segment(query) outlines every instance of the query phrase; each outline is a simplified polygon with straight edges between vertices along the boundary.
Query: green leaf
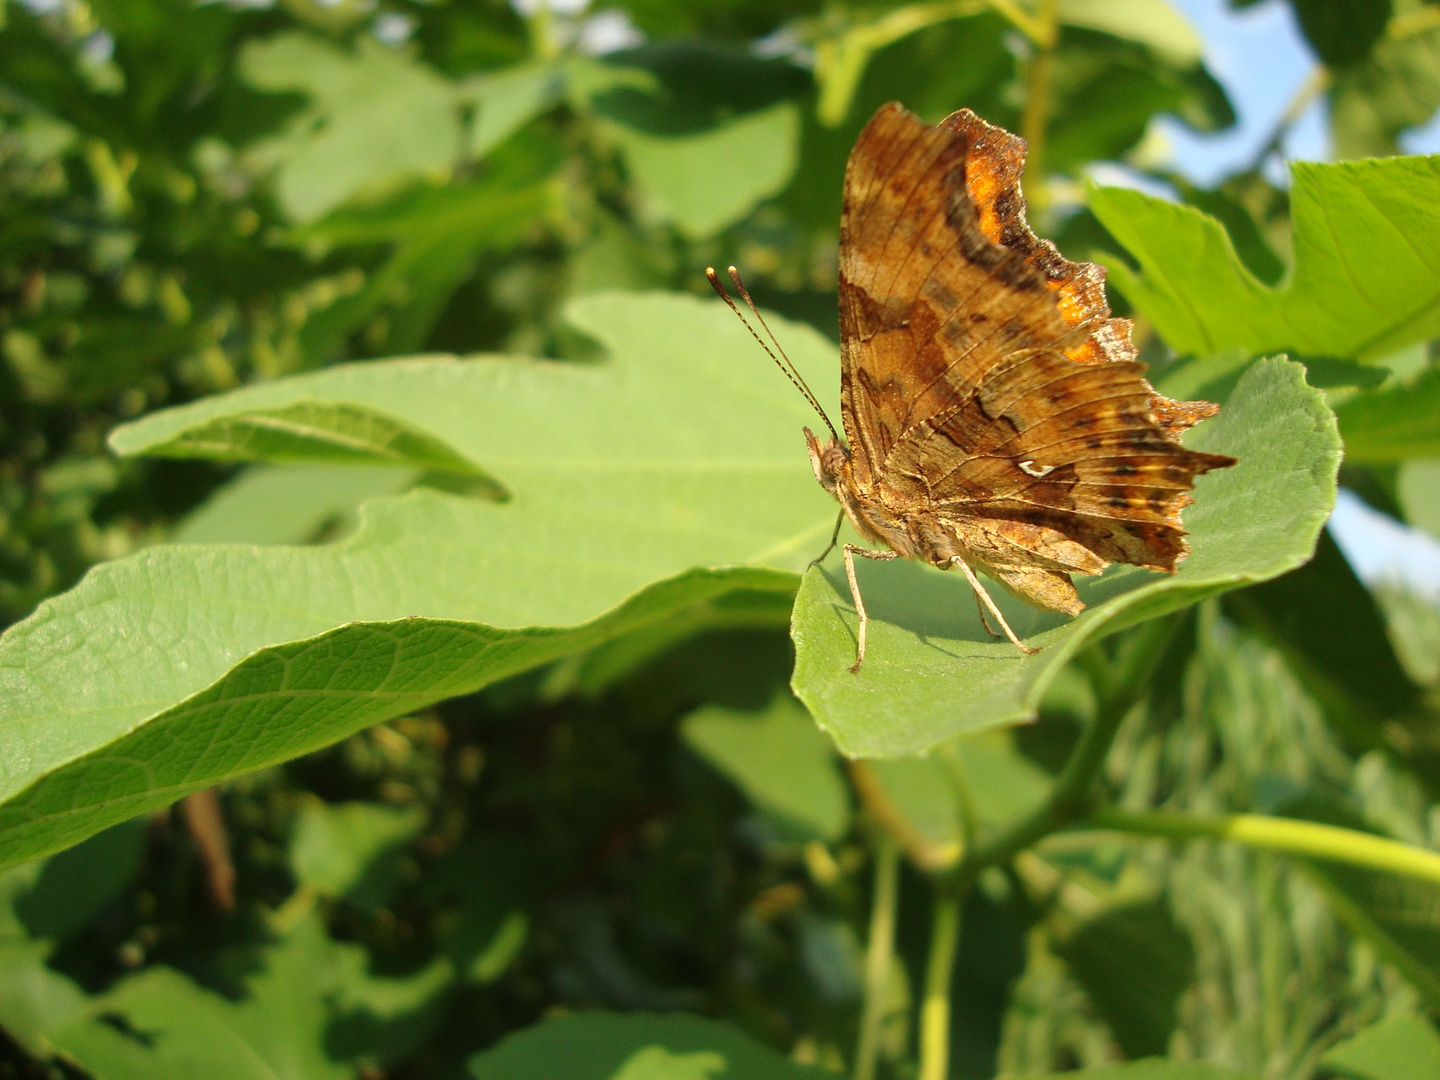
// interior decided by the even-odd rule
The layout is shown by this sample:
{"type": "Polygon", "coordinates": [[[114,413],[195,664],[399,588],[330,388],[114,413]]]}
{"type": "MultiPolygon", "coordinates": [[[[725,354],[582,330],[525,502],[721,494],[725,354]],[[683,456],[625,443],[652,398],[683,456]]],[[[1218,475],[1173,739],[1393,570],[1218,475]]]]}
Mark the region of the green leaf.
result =
{"type": "Polygon", "coordinates": [[[1389,464],[1419,457],[1440,457],[1440,367],[1429,367],[1417,379],[1375,391],[1353,395],[1336,407],[1336,414],[1344,444],[1347,464],[1389,464]]]}
{"type": "Polygon", "coordinates": [[[1248,370],[1219,416],[1196,429],[1190,446],[1238,456],[1237,466],[1199,478],[1196,504],[1184,514],[1193,553],[1174,576],[1163,576],[1117,566],[1098,579],[1078,584],[1090,608],[1071,622],[1035,611],[993,590],[1016,631],[1044,647],[1038,655],[1021,658],[1009,643],[992,641],[982,629],[965,579],[909,563],[864,564],[856,568],[871,620],[867,662],[857,675],[848,670],[855,656],[855,618],[843,573],[814,569],[803,579],[792,626],[797,656],[792,688],[845,754],[885,758],[919,752],[959,733],[1030,719],[1054,673],[1091,640],[1218,593],[1283,574],[1307,560],[1333,503],[1339,448],[1333,417],[1318,393],[1304,384],[1301,366],[1284,360],[1265,360],[1248,370]]]}
{"type": "Polygon", "coordinates": [[[1114,905],[1081,924],[1058,949],[1113,1033],[1124,1054],[1131,1059],[1165,1052],[1177,1023],[1177,1004],[1196,976],[1194,949],[1189,937],[1176,924],[1168,906],[1157,900],[1114,905]]]}
{"type": "MultiPolygon", "coordinates": [[[[155,415],[115,434],[131,452],[168,445],[192,428],[305,402],[335,402],[381,410],[491,471],[516,497],[506,505],[422,490],[366,504],[358,532],[338,545],[307,548],[189,545],[155,547],[96,569],[73,592],[50,601],[0,639],[0,726],[8,747],[0,766],[0,861],[8,863],[53,850],[222,779],[322,747],[360,728],[678,616],[737,589],[788,596],[805,562],[823,548],[833,523],[833,504],[813,480],[797,429],[812,420],[805,403],[755,351],[747,333],[719,303],[663,295],[591,294],[573,306],[574,323],[611,349],[608,363],[576,364],[494,358],[357,364],[250,388],[155,415]]],[[[781,322],[776,328],[815,385],[834,387],[835,349],[811,329],[781,322]]]]}
{"type": "Polygon", "coordinates": [[[354,1076],[354,1068],[343,1059],[360,1056],[389,1057],[379,1023],[424,1011],[450,979],[443,962],[407,979],[377,979],[365,974],[365,949],[332,941],[314,914],[303,919],[275,944],[258,952],[259,971],[253,962],[246,965],[245,996],[235,1002],[200,986],[173,969],[157,965],[122,981],[106,994],[91,1001],[85,1014],[52,1032],[52,1042],[99,1080],[185,1080],[201,1076],[225,1080],[339,1080],[354,1076]],[[371,1038],[366,1044],[356,1037],[364,1033],[371,1038]],[[368,1026],[356,1021],[368,1015],[368,1026]]]}
{"type": "Polygon", "coordinates": [[[297,222],[313,221],[356,195],[426,175],[445,174],[458,159],[462,143],[457,90],[427,67],[363,34],[355,36],[353,54],[308,34],[295,32],[245,44],[238,57],[242,74],[255,87],[273,92],[298,91],[308,96],[311,106],[294,119],[287,133],[256,151],[278,164],[276,188],[281,207],[297,222]]]}
{"type": "Polygon", "coordinates": [[[1302,31],[1311,47],[1322,62],[1331,68],[1341,68],[1364,59],[1384,34],[1392,13],[1392,0],[1291,0],[1302,31]]]}
{"type": "Polygon", "coordinates": [[[1383,616],[1373,595],[1358,578],[1328,532],[1321,535],[1314,558],[1297,572],[1226,597],[1226,609],[1265,635],[1282,651],[1291,667],[1304,678],[1307,689],[1323,706],[1327,715],[1359,750],[1378,745],[1382,725],[1417,710],[1420,692],[1406,674],[1386,634],[1383,616]]]}
{"type": "Polygon", "coordinates": [[[1409,460],[1402,463],[1397,482],[1398,495],[1406,520],[1411,524],[1429,533],[1432,537],[1440,538],[1440,460],[1432,459],[1426,460],[1409,460]]]}
{"type": "Polygon", "coordinates": [[[1353,934],[1368,941],[1382,958],[1394,966],[1412,983],[1430,1009],[1440,1009],[1440,900],[1440,889],[1434,883],[1330,863],[1307,863],[1307,875],[1320,884],[1335,911],[1353,934]]]}
{"type": "Polygon", "coordinates": [[[1238,1072],[1227,1067],[1197,1062],[1178,1062],[1155,1058],[1122,1064],[1048,1075],[1035,1080],[1259,1080],[1258,1074],[1238,1072]]]}
{"type": "MultiPolygon", "coordinates": [[[[1387,35],[1379,39],[1369,57],[1334,73],[1328,95],[1330,120],[1335,156],[1345,159],[1399,153],[1398,138],[1403,131],[1427,123],[1440,103],[1440,29],[1432,27],[1398,36],[1387,35]]],[[[1427,15],[1425,7],[1415,4],[1407,14],[1422,19],[1427,15]]],[[[1369,0],[1356,0],[1366,6],[1369,0]]]]}
{"type": "Polygon", "coordinates": [[[30,887],[15,897],[12,909],[31,938],[62,940],[84,927],[128,886],[138,871],[146,847],[148,828],[144,822],[135,821],[116,826],[48,859],[38,870],[30,887]]]}
{"type": "Polygon", "coordinates": [[[1253,354],[1286,350],[1305,355],[1371,359],[1440,334],[1440,261],[1435,254],[1440,236],[1440,210],[1432,196],[1440,168],[1440,157],[1414,157],[1327,164],[1292,162],[1293,269],[1287,282],[1274,290],[1257,280],[1243,265],[1222,225],[1198,210],[1128,190],[1088,187],[1090,208],[1139,265],[1139,272],[1116,258],[1107,260],[1113,284],[1148,318],[1171,347],[1181,353],[1212,354],[1235,346],[1253,354]]]}
{"type": "Polygon", "coordinates": [[[469,131],[468,150],[474,156],[481,157],[527,123],[563,100],[566,83],[564,68],[549,62],[523,65],[480,76],[468,82],[462,90],[473,97],[477,111],[469,131]]]}
{"type": "Polygon", "coordinates": [[[671,223],[690,240],[712,236],[745,217],[757,204],[785,189],[796,169],[799,149],[800,117],[797,105],[785,103],[736,118],[707,131],[686,135],[660,135],[612,122],[607,128],[621,150],[648,213],[654,220],[671,223]]]}
{"type": "MultiPolygon", "coordinates": [[[[370,404],[301,400],[277,408],[234,411],[205,423],[184,427],[163,441],[143,444],[144,453],[157,457],[202,458],[219,461],[320,462],[341,464],[402,466],[474,476],[486,475],[476,464],[433,435],[370,404]]],[[[136,424],[117,429],[110,444],[121,455],[136,452],[136,424]]]]}
{"type": "Polygon", "coordinates": [[[0,940],[0,1025],[7,1035],[34,1057],[47,1058],[56,1050],[49,1035],[86,1012],[88,1002],[84,991],[72,980],[48,967],[45,962],[51,947],[46,941],[0,940]]]}
{"type": "Polygon", "coordinates": [[[1396,1013],[1331,1047],[1319,1060],[1323,1067],[1351,1080],[1428,1080],[1440,1074],[1440,1035],[1423,1016],[1396,1013]]]}
{"type": "Polygon", "coordinates": [[[235,1003],[197,984],[173,969],[157,966],[124,980],[92,1004],[87,1016],[52,1032],[52,1042],[99,1080],[189,1080],[200,1075],[222,1080],[345,1080],[353,1070],[324,1053],[324,1032],[330,1013],[323,996],[333,990],[333,958],[327,955],[328,941],[312,916],[263,954],[264,968],[246,980],[247,997],[235,1003]],[[106,1022],[107,1015],[123,1018],[124,1027],[106,1022]]]}
{"type": "MultiPolygon", "coordinates": [[[[1355,936],[1368,942],[1382,959],[1393,965],[1411,983],[1431,1009],[1440,1008],[1440,914],[1440,887],[1431,881],[1367,869],[1335,861],[1298,860],[1306,875],[1320,887],[1336,914],[1355,936]]],[[[1286,816],[1372,833],[1379,832],[1352,804],[1319,787],[1301,790],[1280,800],[1275,811],[1286,816]]]]}
{"type": "Polygon", "coordinates": [[[321,220],[287,233],[286,242],[311,251],[389,245],[390,257],[365,279],[362,287],[311,313],[299,333],[300,344],[312,366],[342,351],[349,335],[362,330],[374,335],[378,319],[384,312],[384,346],[399,351],[421,348],[455,290],[474,273],[482,255],[513,249],[557,208],[557,190],[548,176],[559,164],[552,154],[514,154],[501,161],[489,161],[484,176],[466,184],[412,185],[382,204],[338,209],[321,220]]]}
{"type": "Polygon", "coordinates": [[[297,881],[329,897],[345,897],[361,905],[374,906],[385,903],[396,881],[392,857],[418,835],[427,821],[424,809],[418,806],[402,808],[359,802],[332,805],[309,799],[301,806],[290,848],[290,864],[297,881]]]}
{"type": "Polygon", "coordinates": [[[971,827],[986,829],[1004,825],[1037,806],[1049,794],[1051,776],[1017,751],[1010,730],[980,731],[951,740],[925,756],[870,760],[856,769],[855,776],[869,810],[895,835],[908,857],[920,868],[933,871],[953,866],[963,852],[965,816],[971,815],[971,827]]]}
{"type": "Polygon", "coordinates": [[[1174,6],[1164,0],[1060,0],[1059,17],[1064,24],[1103,32],[1145,45],[1171,64],[1184,67],[1199,65],[1202,57],[1202,41],[1192,25],[1174,6]]]}
{"type": "Polygon", "coordinates": [[[301,544],[312,542],[323,534],[354,531],[358,506],[371,498],[398,493],[410,488],[420,476],[417,470],[403,467],[371,467],[328,465],[300,465],[282,468],[263,465],[245,470],[239,477],[222,487],[184,520],[172,538],[178,543],[212,543],[301,544]]]}
{"type": "Polygon", "coordinates": [[[469,1059],[470,1074],[479,1080],[652,1080],[819,1080],[835,1074],[815,1068],[795,1064],[727,1024],[678,1013],[662,1015],[593,1013],[557,1017],[510,1036],[494,1047],[469,1059]]]}
{"type": "Polygon", "coordinates": [[[849,829],[850,813],[848,791],[837,764],[833,746],[798,705],[789,695],[777,698],[764,710],[754,714],[711,705],[689,715],[682,723],[682,737],[692,750],[737,785],[756,806],[777,819],[783,830],[801,840],[839,841],[849,829]]]}

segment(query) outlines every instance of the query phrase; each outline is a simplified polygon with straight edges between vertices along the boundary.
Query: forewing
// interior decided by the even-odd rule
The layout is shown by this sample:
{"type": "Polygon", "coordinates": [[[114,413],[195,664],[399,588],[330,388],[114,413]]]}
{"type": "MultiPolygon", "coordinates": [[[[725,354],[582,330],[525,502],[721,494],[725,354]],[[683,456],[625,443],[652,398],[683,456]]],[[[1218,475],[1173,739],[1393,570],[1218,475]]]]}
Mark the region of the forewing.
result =
{"type": "Polygon", "coordinates": [[[1233,459],[1189,451],[1178,443],[1179,432],[1218,409],[1207,402],[1173,402],[1157,394],[1144,378],[1124,320],[1112,319],[1104,299],[1102,267],[1070,262],[1028,230],[1019,183],[1025,143],[963,110],[931,129],[897,106],[886,106],[865,127],[847,167],[841,250],[842,405],[857,485],[892,506],[906,506],[948,522],[958,533],[982,531],[993,561],[1005,550],[1005,564],[1094,572],[1111,560],[1171,571],[1186,550],[1180,519],[1196,474],[1233,463],[1233,459]]]}
{"type": "Polygon", "coordinates": [[[1048,347],[1085,336],[1066,323],[1044,276],[1020,254],[990,240],[980,230],[977,208],[966,189],[967,139],[947,128],[927,126],[896,104],[883,107],[864,128],[851,154],[846,171],[840,245],[840,313],[842,352],[842,412],[857,484],[867,489],[906,430],[970,397],[989,369],[1018,350],[1048,347]]]}

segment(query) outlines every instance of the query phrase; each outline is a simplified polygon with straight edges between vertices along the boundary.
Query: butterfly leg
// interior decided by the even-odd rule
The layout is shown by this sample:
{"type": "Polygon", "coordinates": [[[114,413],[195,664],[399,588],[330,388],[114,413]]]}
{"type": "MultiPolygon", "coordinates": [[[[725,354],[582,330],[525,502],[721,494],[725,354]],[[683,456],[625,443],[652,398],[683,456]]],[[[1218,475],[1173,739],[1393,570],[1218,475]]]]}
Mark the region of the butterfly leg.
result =
{"type": "Polygon", "coordinates": [[[899,557],[898,553],[888,550],[875,550],[862,548],[847,542],[843,547],[847,577],[858,618],[857,645],[857,658],[855,664],[849,669],[852,674],[858,673],[865,657],[868,617],[863,604],[855,572],[854,555],[880,561],[892,560],[899,557]]]}
{"type": "Polygon", "coordinates": [[[845,517],[845,512],[843,507],[837,516],[834,528],[828,545],[824,551],[807,565],[807,569],[823,562],[824,560],[837,545],[839,532],[845,517]]]}
{"type": "Polygon", "coordinates": [[[977,607],[981,623],[988,635],[994,638],[1001,639],[1006,636],[992,628],[984,603],[981,599],[980,593],[972,591],[977,607]]]}
{"type": "MultiPolygon", "coordinates": [[[[959,567],[964,573],[976,596],[997,620],[1008,638],[1021,652],[1028,655],[1042,651],[1038,648],[1030,647],[1023,644],[1014,632],[993,600],[989,595],[975,573],[958,554],[951,559],[951,565],[959,567]]],[[[982,609],[982,621],[985,615],[982,609]]],[[[990,630],[987,622],[986,629],[990,630]]]]}

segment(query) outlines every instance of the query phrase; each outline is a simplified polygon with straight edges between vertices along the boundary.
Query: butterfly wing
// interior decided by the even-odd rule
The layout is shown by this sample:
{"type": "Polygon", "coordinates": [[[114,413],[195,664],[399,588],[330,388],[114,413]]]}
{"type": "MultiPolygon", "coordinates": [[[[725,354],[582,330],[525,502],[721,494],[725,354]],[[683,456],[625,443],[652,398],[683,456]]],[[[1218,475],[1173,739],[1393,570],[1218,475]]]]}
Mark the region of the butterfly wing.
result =
{"type": "Polygon", "coordinates": [[[974,559],[1032,602],[1070,612],[1080,608],[1066,573],[1095,573],[1114,560],[1169,571],[1187,551],[1180,519],[1197,473],[1232,464],[1234,459],[1189,451],[1177,442],[1180,431],[1218,410],[1211,403],[1177,403],[1158,395],[1143,377],[1125,320],[1110,319],[1100,266],[1071,263],[1027,228],[1019,185],[1025,143],[963,111],[932,128],[894,104],[880,110],[861,134],[847,168],[841,249],[842,406],[857,493],[909,518],[939,524],[974,559]]]}

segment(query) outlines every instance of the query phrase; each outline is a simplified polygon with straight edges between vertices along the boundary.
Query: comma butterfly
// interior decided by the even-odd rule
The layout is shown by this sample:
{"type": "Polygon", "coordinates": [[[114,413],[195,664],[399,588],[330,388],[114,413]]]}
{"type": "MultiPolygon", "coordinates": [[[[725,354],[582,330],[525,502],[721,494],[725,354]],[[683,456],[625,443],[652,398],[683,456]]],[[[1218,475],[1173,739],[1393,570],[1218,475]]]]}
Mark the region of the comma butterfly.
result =
{"type": "MultiPolygon", "coordinates": [[[[855,574],[854,556],[884,560],[905,557],[963,571],[975,593],[987,631],[987,608],[1014,646],[1029,654],[975,574],[977,568],[1034,607],[1073,615],[1084,609],[1069,574],[1096,575],[1114,561],[1171,573],[1189,551],[1180,518],[1198,474],[1234,464],[1235,458],[1187,450],[1178,440],[1185,429],[1219,410],[1209,402],[1175,402],[1158,394],[1143,376],[1127,320],[1111,318],[1099,265],[1070,262],[1028,228],[1020,185],[1026,142],[962,109],[932,128],[894,102],[881,108],[863,129],[847,162],[840,240],[841,438],[788,358],[778,362],[823,418],[831,436],[825,443],[804,429],[816,478],[839,502],[856,531],[876,548],[842,545],[858,622],[856,672],[865,660],[867,617],[855,574]]],[[[737,290],[764,325],[734,267],[729,272],[737,290]]],[[[712,269],[706,269],[711,285],[740,314],[712,269]]]]}

